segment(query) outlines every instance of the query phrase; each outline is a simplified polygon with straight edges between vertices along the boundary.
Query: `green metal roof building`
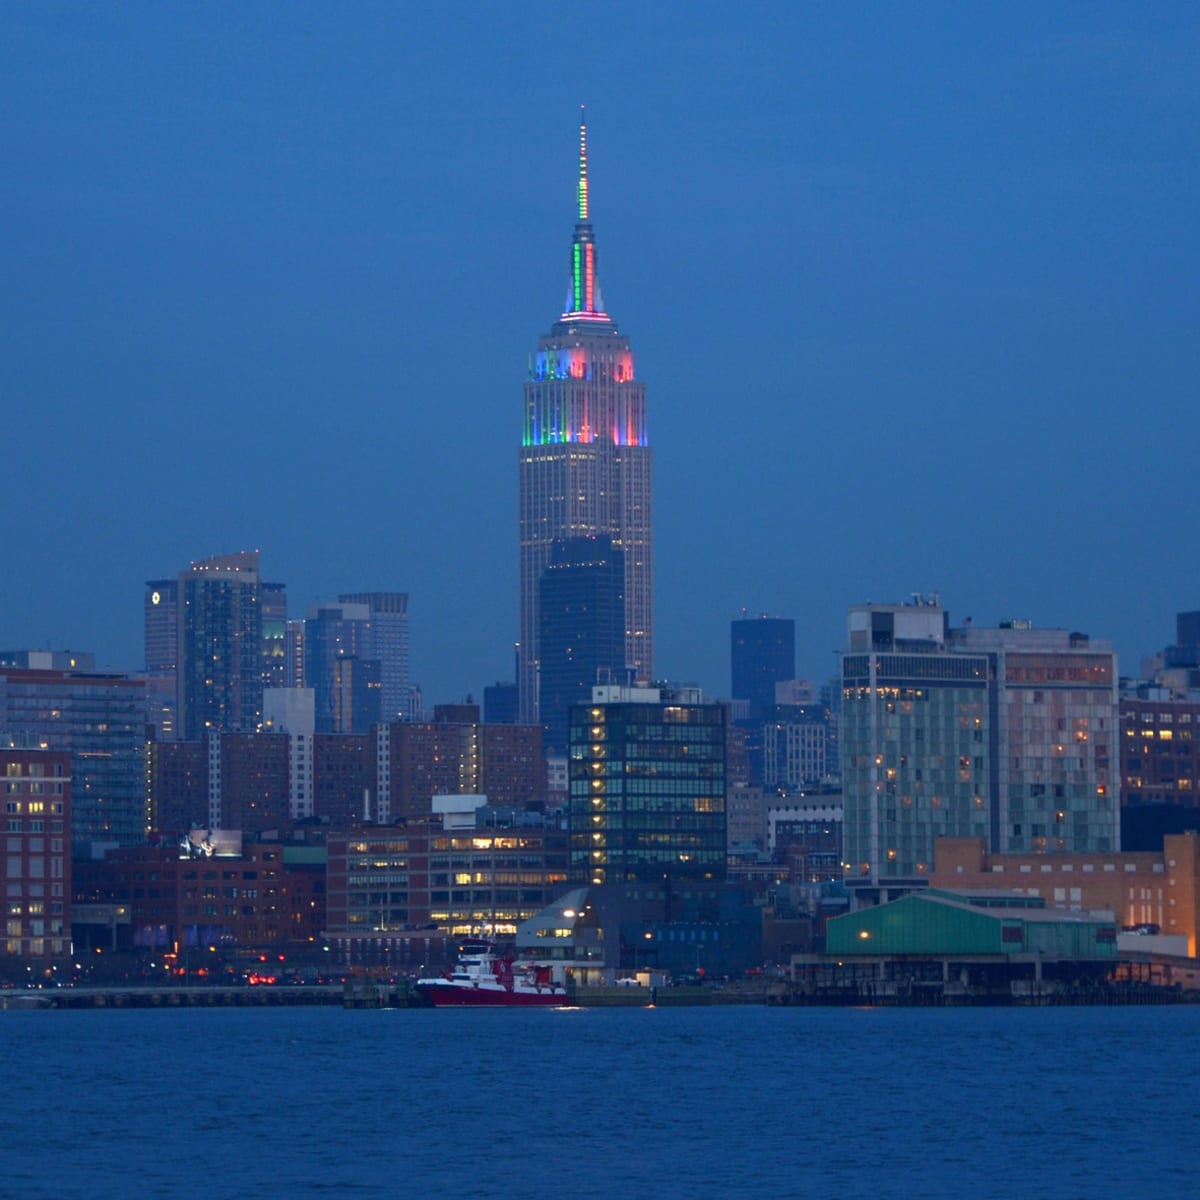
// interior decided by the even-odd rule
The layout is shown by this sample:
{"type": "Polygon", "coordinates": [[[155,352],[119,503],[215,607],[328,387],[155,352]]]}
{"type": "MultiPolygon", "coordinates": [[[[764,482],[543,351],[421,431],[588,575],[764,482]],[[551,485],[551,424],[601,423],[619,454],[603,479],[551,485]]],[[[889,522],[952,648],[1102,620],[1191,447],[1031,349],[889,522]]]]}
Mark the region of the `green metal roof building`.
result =
{"type": "Polygon", "coordinates": [[[953,893],[930,890],[831,919],[827,927],[826,954],[843,958],[948,957],[982,957],[1108,960],[1117,958],[1116,924],[1111,914],[1075,913],[1040,907],[1017,907],[1000,903],[1000,897],[982,896],[975,902],[953,893]]]}

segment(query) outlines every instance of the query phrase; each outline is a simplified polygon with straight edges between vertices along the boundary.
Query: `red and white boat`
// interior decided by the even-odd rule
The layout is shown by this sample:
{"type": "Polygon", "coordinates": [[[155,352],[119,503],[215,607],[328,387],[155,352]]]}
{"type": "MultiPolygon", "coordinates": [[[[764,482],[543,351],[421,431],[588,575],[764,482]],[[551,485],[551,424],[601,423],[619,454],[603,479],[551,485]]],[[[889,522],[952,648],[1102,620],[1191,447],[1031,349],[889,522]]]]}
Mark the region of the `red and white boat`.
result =
{"type": "Polygon", "coordinates": [[[462,946],[456,964],[442,975],[417,979],[416,988],[435,1006],[562,1006],[570,1003],[566,988],[560,980],[554,980],[551,966],[516,962],[511,954],[501,955],[489,943],[467,943],[462,946]]]}

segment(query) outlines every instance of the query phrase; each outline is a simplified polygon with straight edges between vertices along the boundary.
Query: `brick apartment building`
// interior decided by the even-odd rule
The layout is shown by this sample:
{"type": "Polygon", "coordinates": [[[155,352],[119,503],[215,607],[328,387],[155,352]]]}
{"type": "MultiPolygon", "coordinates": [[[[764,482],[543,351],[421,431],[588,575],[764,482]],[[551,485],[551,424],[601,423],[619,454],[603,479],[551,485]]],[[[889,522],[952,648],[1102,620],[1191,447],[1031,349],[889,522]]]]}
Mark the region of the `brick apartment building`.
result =
{"type": "MultiPolygon", "coordinates": [[[[128,912],[120,936],[122,948],[150,950],[219,947],[279,948],[317,942],[325,925],[324,862],[288,865],[288,848],[277,842],[244,844],[233,834],[231,850],[220,849],[213,857],[192,857],[176,843],[114,850],[102,860],[75,864],[75,902],[83,917],[90,905],[107,912],[116,904],[128,912]]],[[[100,931],[81,931],[81,943],[108,936],[100,931]]]]}
{"type": "Polygon", "coordinates": [[[0,740],[6,824],[5,852],[0,861],[0,881],[4,886],[6,923],[2,957],[5,967],[20,966],[46,969],[71,956],[71,849],[70,835],[72,807],[71,755],[67,752],[12,745],[17,739],[7,737],[0,740]]]}
{"type": "Polygon", "coordinates": [[[936,842],[934,869],[928,880],[931,887],[953,890],[1008,890],[1045,899],[1047,907],[1081,911],[1107,910],[1113,912],[1120,927],[1151,930],[1187,938],[1188,956],[1197,957],[1197,933],[1200,928],[1200,834],[1166,835],[1162,852],[988,853],[982,838],[941,838],[936,842]]]}
{"type": "MultiPolygon", "coordinates": [[[[434,794],[486,794],[496,807],[523,807],[546,799],[546,778],[539,726],[489,725],[474,721],[442,720],[425,723],[399,723],[377,726],[368,734],[213,734],[204,742],[153,742],[148,745],[145,772],[151,828],[171,835],[203,823],[258,834],[287,833],[298,821],[310,817],[334,827],[351,827],[367,821],[421,820],[430,817],[434,794]]],[[[469,715],[478,716],[477,706],[467,706],[469,715]]]]}

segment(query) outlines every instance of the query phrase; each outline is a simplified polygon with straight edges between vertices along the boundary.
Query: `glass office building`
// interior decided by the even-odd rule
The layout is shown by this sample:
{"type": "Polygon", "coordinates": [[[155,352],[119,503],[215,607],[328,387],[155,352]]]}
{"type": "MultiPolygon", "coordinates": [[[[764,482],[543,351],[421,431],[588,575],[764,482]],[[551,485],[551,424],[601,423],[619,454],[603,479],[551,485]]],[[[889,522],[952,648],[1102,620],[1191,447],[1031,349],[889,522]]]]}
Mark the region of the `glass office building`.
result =
{"type": "Polygon", "coordinates": [[[569,760],[571,871],[573,880],[595,884],[623,881],[724,878],[726,846],[725,789],[726,720],[723,706],[676,698],[660,690],[597,687],[591,704],[572,707],[569,728],[569,760]]]}

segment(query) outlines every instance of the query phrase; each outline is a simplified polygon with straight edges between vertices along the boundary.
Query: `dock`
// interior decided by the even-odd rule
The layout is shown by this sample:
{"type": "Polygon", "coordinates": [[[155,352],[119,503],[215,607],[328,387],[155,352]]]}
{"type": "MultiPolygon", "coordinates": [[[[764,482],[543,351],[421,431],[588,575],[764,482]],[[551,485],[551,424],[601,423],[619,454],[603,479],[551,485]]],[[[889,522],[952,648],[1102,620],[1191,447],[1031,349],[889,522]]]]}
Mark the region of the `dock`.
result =
{"type": "Polygon", "coordinates": [[[343,1000],[343,984],[337,983],[313,985],[242,986],[137,986],[73,987],[22,990],[0,993],[0,1009],[144,1009],[311,1006],[316,1005],[341,1005],[343,1000]]]}

